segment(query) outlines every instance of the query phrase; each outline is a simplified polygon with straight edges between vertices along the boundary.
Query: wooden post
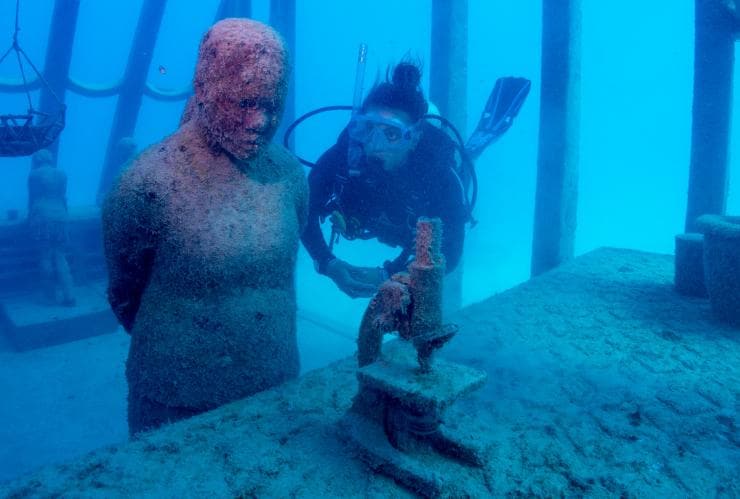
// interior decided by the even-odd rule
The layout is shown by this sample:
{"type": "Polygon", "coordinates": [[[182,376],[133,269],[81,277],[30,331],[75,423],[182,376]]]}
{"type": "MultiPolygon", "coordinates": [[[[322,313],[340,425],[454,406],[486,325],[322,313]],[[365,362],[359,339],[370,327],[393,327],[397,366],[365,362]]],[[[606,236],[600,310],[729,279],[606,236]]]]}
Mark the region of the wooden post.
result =
{"type": "Polygon", "coordinates": [[[695,44],[692,122],[692,137],[687,209],[685,224],[685,232],[697,232],[696,219],[703,214],[716,214],[725,214],[728,184],[728,159],[732,105],[734,53],[735,41],[735,18],[727,8],[727,2],[719,0],[695,0],[695,44]]]}
{"type": "Polygon", "coordinates": [[[531,270],[533,276],[546,271],[573,257],[576,223],[578,183],[578,159],[580,112],[580,35],[581,15],[580,0],[543,0],[541,83],[538,165],[531,270]]]}
{"type": "Polygon", "coordinates": [[[468,31],[468,0],[432,0],[432,31],[430,75],[430,99],[438,108],[441,114],[451,121],[465,138],[466,133],[467,113],[467,71],[468,31]]]}
{"type": "Polygon", "coordinates": [[[117,151],[119,142],[122,138],[132,136],[134,132],[142,100],[149,68],[166,4],[166,0],[145,0],[140,13],[120,91],[113,121],[110,132],[97,195],[97,204],[101,204],[119,171],[122,165],[117,151]]]}
{"type": "Polygon", "coordinates": [[[292,70],[288,88],[288,93],[286,97],[284,110],[280,126],[275,136],[275,141],[281,144],[283,143],[283,136],[286,129],[295,119],[295,84],[296,78],[295,63],[297,58],[296,53],[296,4],[295,0],[272,0],[270,4],[270,23],[281,35],[284,39],[289,52],[292,70]]]}
{"type": "MultiPolygon", "coordinates": [[[[52,16],[49,34],[43,75],[49,86],[41,85],[39,111],[55,115],[64,104],[66,89],[79,9],[80,0],[56,0],[52,16]]],[[[52,153],[53,160],[56,164],[59,142],[58,138],[46,148],[52,153]]]]}
{"type": "MultiPolygon", "coordinates": [[[[432,0],[431,58],[430,69],[430,101],[438,107],[440,114],[450,120],[464,138],[466,137],[467,119],[467,64],[468,42],[468,0],[432,0]]],[[[445,313],[450,313],[460,308],[462,303],[463,261],[461,260],[455,270],[448,275],[444,282],[444,305],[445,313]]]]}

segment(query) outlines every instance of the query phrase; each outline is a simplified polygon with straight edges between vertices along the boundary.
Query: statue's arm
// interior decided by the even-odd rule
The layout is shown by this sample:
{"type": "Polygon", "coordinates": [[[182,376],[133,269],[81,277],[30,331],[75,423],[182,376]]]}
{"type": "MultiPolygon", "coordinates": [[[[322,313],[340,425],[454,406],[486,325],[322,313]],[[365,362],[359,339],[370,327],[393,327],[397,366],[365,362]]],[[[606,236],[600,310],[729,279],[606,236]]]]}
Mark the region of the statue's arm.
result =
{"type": "Polygon", "coordinates": [[[297,182],[296,210],[297,214],[297,218],[299,225],[299,234],[303,234],[305,228],[307,223],[309,207],[309,189],[307,180],[301,169],[299,178],[297,182]]]}
{"type": "Polygon", "coordinates": [[[158,194],[148,182],[141,181],[141,177],[137,175],[136,168],[132,168],[125,173],[106,199],[103,209],[103,226],[104,246],[109,275],[108,300],[115,315],[126,331],[130,333],[133,327],[143,294],[151,276],[157,245],[157,208],[158,194]]]}

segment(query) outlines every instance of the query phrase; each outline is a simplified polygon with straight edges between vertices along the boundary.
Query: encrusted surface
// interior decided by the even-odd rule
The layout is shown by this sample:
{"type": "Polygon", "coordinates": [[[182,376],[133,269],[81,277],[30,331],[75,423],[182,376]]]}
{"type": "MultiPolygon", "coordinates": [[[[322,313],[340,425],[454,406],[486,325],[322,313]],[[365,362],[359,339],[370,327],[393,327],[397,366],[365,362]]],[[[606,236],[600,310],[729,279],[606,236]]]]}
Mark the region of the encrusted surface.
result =
{"type": "MultiPolygon", "coordinates": [[[[603,248],[446,319],[460,324],[460,332],[439,355],[487,371],[489,379],[483,388],[447,409],[446,426],[464,441],[473,441],[487,450],[485,480],[493,497],[562,496],[622,497],[739,497],[740,489],[740,339],[737,331],[714,321],[706,299],[680,297],[673,289],[673,259],[669,256],[603,248]]],[[[348,359],[270,391],[162,429],[129,444],[102,450],[64,466],[52,467],[0,487],[0,496],[94,495],[105,497],[148,495],[230,497],[238,496],[291,497],[405,497],[410,492],[369,469],[338,436],[337,428],[357,389],[355,359],[348,359]]]]}
{"type": "Polygon", "coordinates": [[[438,359],[430,373],[421,373],[416,359],[416,351],[407,343],[399,343],[384,350],[382,359],[358,370],[358,378],[361,384],[389,395],[398,400],[402,400],[409,407],[430,411],[442,411],[460,397],[473,391],[484,384],[487,376],[484,371],[438,359]]]}

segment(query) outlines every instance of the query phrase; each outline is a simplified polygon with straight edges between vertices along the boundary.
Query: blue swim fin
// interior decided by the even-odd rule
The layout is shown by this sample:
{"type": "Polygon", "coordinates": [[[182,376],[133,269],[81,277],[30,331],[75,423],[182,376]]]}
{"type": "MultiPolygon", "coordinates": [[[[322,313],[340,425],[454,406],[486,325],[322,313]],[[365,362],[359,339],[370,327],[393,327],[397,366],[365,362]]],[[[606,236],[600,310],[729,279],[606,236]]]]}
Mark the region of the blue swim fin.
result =
{"type": "Polygon", "coordinates": [[[471,159],[475,159],[491,144],[499,138],[509,129],[527,97],[531,87],[531,81],[521,77],[500,77],[496,82],[483,111],[477,127],[466,143],[465,149],[471,159]]]}

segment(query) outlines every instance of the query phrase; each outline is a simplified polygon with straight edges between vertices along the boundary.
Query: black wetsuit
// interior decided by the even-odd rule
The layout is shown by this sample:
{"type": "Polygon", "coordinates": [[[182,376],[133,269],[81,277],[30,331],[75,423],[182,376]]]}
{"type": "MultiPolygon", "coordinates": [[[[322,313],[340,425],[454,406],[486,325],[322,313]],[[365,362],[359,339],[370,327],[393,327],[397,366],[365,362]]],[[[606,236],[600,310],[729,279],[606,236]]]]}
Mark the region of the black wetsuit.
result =
{"type": "Polygon", "coordinates": [[[421,216],[441,218],[443,225],[442,251],[446,260],[446,269],[448,273],[457,266],[462,252],[467,211],[462,185],[458,176],[453,169],[455,165],[455,149],[452,140],[442,131],[424,121],[421,139],[404,164],[393,174],[386,173],[380,166],[365,161],[361,168],[362,174],[346,181],[337,202],[330,202],[335,191],[337,173],[347,173],[348,134],[345,130],[334,145],[322,155],[308,176],[310,193],[309,211],[307,225],[302,237],[303,243],[316,263],[319,272],[324,273],[326,263],[334,258],[321,232],[320,222],[335,210],[341,213],[348,227],[348,236],[366,239],[375,238],[386,244],[403,248],[403,252],[393,261],[385,262],[384,267],[391,274],[405,270],[409,259],[413,257],[415,221],[421,216]]]}

